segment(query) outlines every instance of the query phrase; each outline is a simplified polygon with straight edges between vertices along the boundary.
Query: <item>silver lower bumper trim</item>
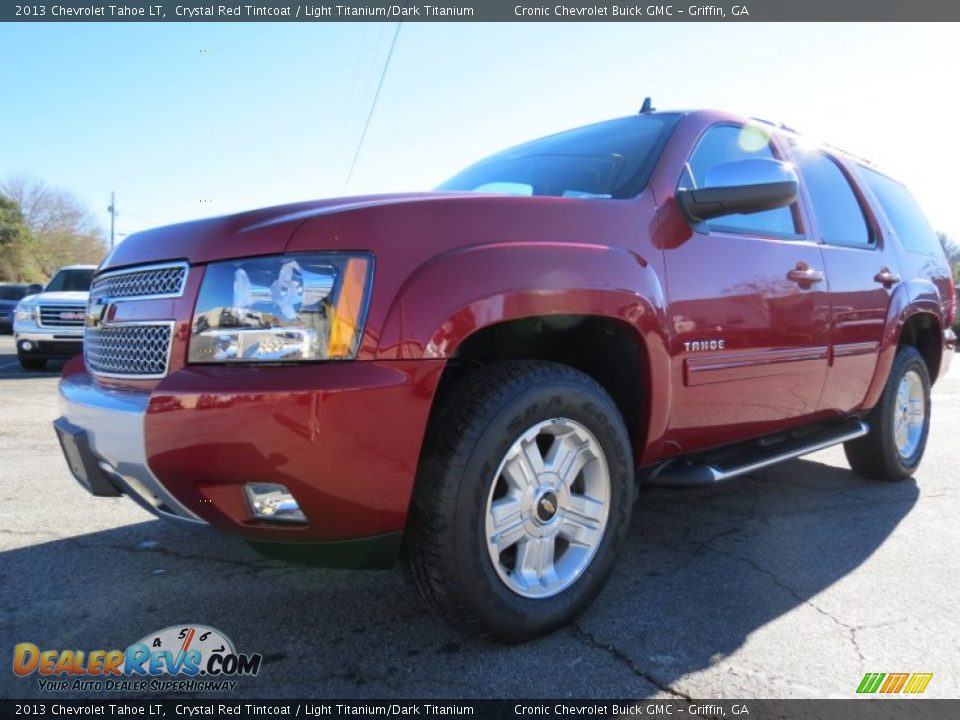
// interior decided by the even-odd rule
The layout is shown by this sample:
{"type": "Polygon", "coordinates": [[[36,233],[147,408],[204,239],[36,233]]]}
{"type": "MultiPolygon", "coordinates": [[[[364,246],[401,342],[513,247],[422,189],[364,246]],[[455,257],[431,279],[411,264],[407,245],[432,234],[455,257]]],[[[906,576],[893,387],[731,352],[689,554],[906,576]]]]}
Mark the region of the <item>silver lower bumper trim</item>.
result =
{"type": "Polygon", "coordinates": [[[150,469],[146,456],[144,420],[149,399],[148,394],[108,389],[98,385],[84,372],[61,379],[59,387],[61,413],[70,423],[86,431],[90,448],[99,460],[99,466],[117,487],[150,512],[160,517],[186,522],[192,525],[203,526],[208,524],[183,505],[163,486],[150,469]]]}
{"type": "Polygon", "coordinates": [[[75,328],[52,328],[46,331],[15,332],[15,341],[28,340],[36,342],[60,342],[69,343],[82,342],[84,338],[83,332],[78,333],[74,332],[75,328]]]}

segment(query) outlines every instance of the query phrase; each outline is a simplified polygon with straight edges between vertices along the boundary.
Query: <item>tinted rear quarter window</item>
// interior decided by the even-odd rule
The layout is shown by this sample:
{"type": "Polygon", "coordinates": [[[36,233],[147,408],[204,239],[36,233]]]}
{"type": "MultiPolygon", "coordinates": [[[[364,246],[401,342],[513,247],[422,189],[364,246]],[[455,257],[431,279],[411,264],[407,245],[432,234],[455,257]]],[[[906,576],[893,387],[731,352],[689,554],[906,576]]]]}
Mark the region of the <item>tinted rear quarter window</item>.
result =
{"type": "Polygon", "coordinates": [[[905,186],[871,169],[861,166],[861,171],[867,183],[872,190],[891,224],[903,247],[910,252],[939,256],[943,254],[934,231],[914,199],[905,186]]]}

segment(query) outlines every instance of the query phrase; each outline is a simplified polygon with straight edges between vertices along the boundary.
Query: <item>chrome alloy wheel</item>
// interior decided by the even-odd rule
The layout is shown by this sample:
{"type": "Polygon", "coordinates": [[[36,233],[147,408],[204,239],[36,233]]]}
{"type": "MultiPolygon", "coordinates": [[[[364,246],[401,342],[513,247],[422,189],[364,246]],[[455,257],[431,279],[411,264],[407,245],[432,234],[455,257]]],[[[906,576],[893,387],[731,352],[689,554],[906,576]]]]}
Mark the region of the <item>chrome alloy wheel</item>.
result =
{"type": "Polygon", "coordinates": [[[571,419],[557,418],[538,423],[524,432],[508,450],[497,471],[486,503],[485,532],[490,559],[500,578],[510,590],[524,597],[545,598],[559,593],[576,581],[591,562],[602,540],[608,519],[611,493],[611,477],[603,450],[595,437],[586,427],[571,419]]]}
{"type": "Polygon", "coordinates": [[[922,380],[917,372],[909,369],[902,377],[898,388],[894,410],[894,439],[900,458],[908,459],[916,452],[922,438],[927,411],[922,380]]]}

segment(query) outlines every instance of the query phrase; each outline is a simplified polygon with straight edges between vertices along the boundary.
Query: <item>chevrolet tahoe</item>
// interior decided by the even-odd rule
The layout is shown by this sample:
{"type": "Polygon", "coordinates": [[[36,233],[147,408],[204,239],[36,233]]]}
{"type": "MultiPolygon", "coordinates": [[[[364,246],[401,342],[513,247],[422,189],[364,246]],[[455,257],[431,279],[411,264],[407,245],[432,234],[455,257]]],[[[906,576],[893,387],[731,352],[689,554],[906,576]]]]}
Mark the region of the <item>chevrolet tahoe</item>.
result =
{"type": "Polygon", "coordinates": [[[504,641],[522,641],[556,629],[584,610],[603,586],[627,534],[638,484],[703,487],[840,443],[855,473],[893,482],[912,476],[924,455],[931,414],[930,386],[947,371],[955,346],[956,295],[946,259],[928,222],[904,185],[865,161],[829,146],[813,146],[784,126],[713,111],[655,112],[646,105],[642,113],[560,133],[510,149],[471,166],[431,192],[319,200],[162,227],[131,235],[111,253],[94,275],[86,317],[84,356],[64,367],[56,430],[72,473],[95,496],[127,495],[157,517],[241,536],[269,556],[340,566],[389,566],[399,555],[425,602],[466,631],[504,641]]]}

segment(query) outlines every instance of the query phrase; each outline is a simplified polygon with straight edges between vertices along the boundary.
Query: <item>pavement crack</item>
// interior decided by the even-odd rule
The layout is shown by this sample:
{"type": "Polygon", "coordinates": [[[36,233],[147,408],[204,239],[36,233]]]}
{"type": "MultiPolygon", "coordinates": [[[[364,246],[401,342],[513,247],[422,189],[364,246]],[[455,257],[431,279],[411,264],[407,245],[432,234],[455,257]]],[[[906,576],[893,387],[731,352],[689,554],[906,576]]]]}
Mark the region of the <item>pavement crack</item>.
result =
{"type": "Polygon", "coordinates": [[[758,572],[768,577],[774,585],[786,592],[799,603],[809,607],[821,615],[827,618],[843,630],[846,634],[859,660],[861,671],[866,664],[866,659],[857,640],[857,631],[864,628],[846,623],[830,612],[824,609],[803,594],[780,579],[775,573],[751,558],[712,546],[708,546],[711,551],[733,560],[746,564],[758,572]]]}
{"type": "Polygon", "coordinates": [[[623,651],[614,645],[601,641],[595,635],[585,631],[580,623],[573,623],[570,627],[570,634],[577,640],[586,646],[603,652],[629,669],[631,673],[642,679],[662,692],[676,698],[692,703],[692,698],[681,690],[677,689],[655,677],[652,673],[642,668],[623,651]]]}

